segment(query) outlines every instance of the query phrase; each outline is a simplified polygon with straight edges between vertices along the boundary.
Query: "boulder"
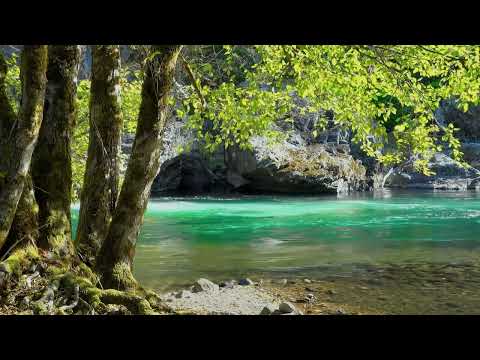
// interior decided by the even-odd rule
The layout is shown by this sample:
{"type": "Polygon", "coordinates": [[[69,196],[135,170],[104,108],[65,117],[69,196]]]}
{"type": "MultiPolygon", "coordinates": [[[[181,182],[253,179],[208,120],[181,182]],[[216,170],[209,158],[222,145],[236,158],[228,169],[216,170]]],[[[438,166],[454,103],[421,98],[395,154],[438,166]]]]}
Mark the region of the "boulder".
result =
{"type": "Polygon", "coordinates": [[[265,139],[256,139],[255,154],[257,161],[255,169],[242,174],[242,176],[251,182],[241,187],[241,191],[251,193],[276,193],[299,194],[341,193],[363,189],[366,179],[366,171],[361,162],[353,159],[353,157],[342,152],[332,152],[328,147],[321,144],[310,145],[303,147],[297,147],[287,142],[273,146],[268,146],[265,139]]]}

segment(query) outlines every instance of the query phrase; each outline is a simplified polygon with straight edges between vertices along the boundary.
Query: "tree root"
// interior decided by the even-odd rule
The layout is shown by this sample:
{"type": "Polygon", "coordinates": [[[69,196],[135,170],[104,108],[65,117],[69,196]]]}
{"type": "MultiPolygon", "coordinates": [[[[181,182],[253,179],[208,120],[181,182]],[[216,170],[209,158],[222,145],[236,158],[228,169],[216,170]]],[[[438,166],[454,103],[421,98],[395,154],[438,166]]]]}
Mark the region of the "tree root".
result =
{"type": "Polygon", "coordinates": [[[78,315],[111,314],[127,314],[146,315],[165,314],[172,313],[155,292],[139,287],[133,290],[125,291],[110,289],[101,289],[98,276],[87,266],[82,263],[67,263],[41,255],[34,256],[28,251],[13,254],[0,265],[0,283],[3,281],[3,289],[0,285],[0,314],[3,306],[16,307],[19,314],[54,314],[63,315],[74,314],[78,315]]]}

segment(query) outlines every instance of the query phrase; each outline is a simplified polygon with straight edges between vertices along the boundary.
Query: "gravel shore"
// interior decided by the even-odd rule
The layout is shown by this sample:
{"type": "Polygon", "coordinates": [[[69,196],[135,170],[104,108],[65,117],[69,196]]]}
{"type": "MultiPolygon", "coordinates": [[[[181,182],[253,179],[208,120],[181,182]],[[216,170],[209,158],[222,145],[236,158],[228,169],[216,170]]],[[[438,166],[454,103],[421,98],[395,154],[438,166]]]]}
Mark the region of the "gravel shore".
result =
{"type": "MultiPolygon", "coordinates": [[[[240,285],[232,281],[226,286],[221,287],[205,279],[200,279],[188,290],[184,290],[168,293],[161,296],[167,305],[176,311],[181,311],[202,314],[235,315],[254,315],[267,314],[275,312],[280,313],[279,309],[283,302],[265,290],[253,284],[249,284],[240,280],[239,283],[243,283],[246,285],[240,285]]],[[[283,313],[298,313],[293,307],[292,311],[283,311],[283,313]]],[[[282,308],[289,308],[285,306],[282,308]]]]}

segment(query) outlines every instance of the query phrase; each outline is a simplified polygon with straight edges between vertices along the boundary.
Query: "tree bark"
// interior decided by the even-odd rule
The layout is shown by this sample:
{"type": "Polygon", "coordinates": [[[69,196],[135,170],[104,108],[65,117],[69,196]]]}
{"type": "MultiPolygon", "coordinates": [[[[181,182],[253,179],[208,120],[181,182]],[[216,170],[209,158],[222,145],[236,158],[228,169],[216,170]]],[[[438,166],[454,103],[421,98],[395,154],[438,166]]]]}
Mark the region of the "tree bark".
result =
{"type": "Polygon", "coordinates": [[[104,287],[125,290],[136,288],[137,284],[132,275],[132,266],[136,243],[149,197],[152,183],[159,170],[162,142],[168,107],[168,99],[172,88],[177,57],[181,49],[181,45],[163,46],[152,46],[152,52],[147,63],[142,90],[142,99],[134,144],[116,209],[115,209],[109,231],[97,258],[97,269],[104,287]]]}
{"type": "MultiPolygon", "coordinates": [[[[21,61],[22,98],[19,115],[8,142],[9,156],[0,157],[0,168],[4,169],[2,185],[0,189],[0,248],[2,248],[9,233],[19,201],[23,191],[25,181],[31,164],[32,154],[36,144],[43,117],[43,110],[46,82],[46,73],[48,54],[47,45],[24,46],[21,61]]],[[[4,125],[7,121],[2,112],[0,120],[4,125]]]]}
{"type": "Polygon", "coordinates": [[[39,208],[39,225],[42,229],[39,239],[39,246],[60,256],[67,257],[73,255],[73,243],[71,237],[71,217],[70,213],[72,178],[70,141],[75,119],[75,106],[76,86],[79,61],[79,48],[76,44],[66,46],[49,46],[49,58],[47,72],[48,81],[46,88],[43,120],[39,135],[39,140],[33,156],[32,165],[32,176],[35,195],[39,208]]]}
{"type": "MultiPolygon", "coordinates": [[[[0,258],[9,253],[15,248],[27,243],[27,242],[36,243],[38,236],[38,207],[34,198],[31,177],[28,172],[24,186],[10,230],[6,240],[2,248],[0,248],[0,258]]],[[[0,52],[0,149],[0,155],[6,159],[11,151],[8,149],[10,136],[17,117],[8,99],[5,79],[8,69],[2,54],[0,52]]],[[[2,183],[3,179],[1,175],[6,171],[0,167],[0,188],[2,188],[2,183]]],[[[0,162],[0,166],[7,164],[9,162],[0,162]]]]}
{"type": "Polygon", "coordinates": [[[120,50],[118,45],[101,45],[92,47],[92,65],[90,111],[90,125],[88,155],[83,187],[81,197],[81,203],[76,242],[78,252],[84,261],[92,265],[107,234],[112,215],[115,208],[118,195],[119,177],[119,155],[121,143],[121,134],[123,125],[120,98],[120,50]]]}

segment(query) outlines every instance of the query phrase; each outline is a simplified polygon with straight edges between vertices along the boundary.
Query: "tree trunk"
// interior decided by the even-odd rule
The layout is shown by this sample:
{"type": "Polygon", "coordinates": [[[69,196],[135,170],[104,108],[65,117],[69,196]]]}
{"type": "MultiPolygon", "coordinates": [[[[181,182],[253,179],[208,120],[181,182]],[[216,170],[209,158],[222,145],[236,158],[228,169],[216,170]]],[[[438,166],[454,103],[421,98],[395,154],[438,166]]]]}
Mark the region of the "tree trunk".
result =
{"type": "Polygon", "coordinates": [[[76,242],[77,249],[83,260],[92,265],[107,234],[112,215],[115,208],[118,195],[119,175],[119,154],[121,143],[122,121],[120,97],[120,51],[118,45],[93,46],[92,53],[93,58],[92,63],[90,110],[90,123],[88,156],[81,198],[81,203],[76,242]]]}
{"type": "Polygon", "coordinates": [[[32,176],[35,195],[39,208],[39,224],[42,229],[39,239],[39,246],[60,256],[67,257],[73,254],[73,243],[71,237],[71,231],[70,214],[72,178],[70,141],[75,119],[75,107],[76,85],[79,61],[79,49],[77,45],[67,46],[49,46],[49,58],[47,72],[48,81],[46,88],[43,121],[40,131],[38,144],[33,155],[32,166],[32,176]]]}
{"type": "MultiPolygon", "coordinates": [[[[42,122],[46,80],[46,73],[48,53],[46,45],[25,46],[22,53],[21,66],[22,98],[19,116],[8,144],[9,156],[0,157],[0,168],[4,169],[2,185],[0,189],[0,248],[2,248],[5,242],[12,224],[17,207],[22,194],[26,177],[29,170],[33,151],[37,142],[40,127],[42,122]]],[[[6,119],[2,117],[0,121],[5,124],[6,119]]]]}
{"type": "Polygon", "coordinates": [[[35,199],[34,194],[31,176],[28,172],[25,182],[22,194],[16,210],[15,216],[4,246],[0,251],[0,258],[5,256],[11,254],[13,250],[17,249],[29,244],[37,245],[39,236],[38,213],[38,206],[35,199]]]}
{"type": "MultiPolygon", "coordinates": [[[[33,193],[31,177],[28,173],[24,186],[10,230],[6,240],[2,248],[0,248],[0,259],[15,248],[28,242],[35,243],[38,238],[38,208],[33,193]]],[[[0,148],[0,153],[5,160],[11,151],[8,148],[10,135],[17,117],[11,105],[7,96],[7,91],[5,83],[5,77],[7,73],[7,65],[1,53],[0,54],[0,148]]],[[[0,188],[2,188],[2,183],[3,179],[0,174],[0,188]]],[[[0,169],[0,173],[4,173],[6,169],[0,169]]],[[[0,166],[5,164],[8,162],[0,162],[0,166]]]]}
{"type": "Polygon", "coordinates": [[[132,265],[135,252],[136,241],[143,221],[144,212],[148,202],[152,183],[159,170],[163,134],[167,116],[168,100],[172,87],[176,62],[181,46],[174,45],[172,46],[153,46],[151,55],[148,61],[142,88],[142,98],[137,127],[136,135],[122,188],[107,236],[101,248],[97,261],[97,270],[100,275],[103,286],[107,288],[114,288],[122,290],[131,289],[137,286],[132,274],[132,265]]]}

